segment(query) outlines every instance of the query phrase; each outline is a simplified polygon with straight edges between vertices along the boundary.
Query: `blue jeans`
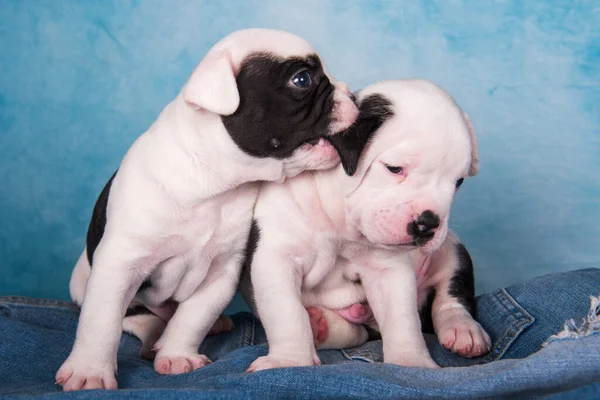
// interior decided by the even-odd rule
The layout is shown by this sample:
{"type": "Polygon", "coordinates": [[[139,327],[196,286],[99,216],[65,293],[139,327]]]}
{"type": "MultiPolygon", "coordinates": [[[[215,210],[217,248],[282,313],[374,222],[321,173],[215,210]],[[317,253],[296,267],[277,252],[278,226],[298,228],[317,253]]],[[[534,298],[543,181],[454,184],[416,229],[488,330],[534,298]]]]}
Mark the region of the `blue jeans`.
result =
{"type": "Polygon", "coordinates": [[[381,341],[372,341],[353,349],[319,351],[323,366],[272,370],[251,374],[244,372],[253,360],[267,352],[265,334],[259,322],[249,313],[232,315],[235,325],[234,331],[206,338],[200,350],[216,362],[184,375],[162,376],[154,372],[152,362],[139,358],[140,342],[134,337],[123,333],[118,352],[118,392],[94,391],[64,393],[54,383],[55,373],[70,351],[74,338],[78,316],[78,309],[70,303],[14,297],[0,298],[0,396],[10,398],[111,398],[116,396],[151,399],[308,398],[519,398],[543,395],[555,398],[600,398],[600,305],[590,310],[590,296],[600,295],[600,269],[589,269],[545,276],[477,297],[477,307],[480,321],[494,341],[490,353],[476,359],[464,359],[440,347],[434,335],[427,335],[426,340],[433,357],[444,368],[439,371],[382,364],[381,341]],[[565,328],[565,320],[574,319],[565,328]]]}

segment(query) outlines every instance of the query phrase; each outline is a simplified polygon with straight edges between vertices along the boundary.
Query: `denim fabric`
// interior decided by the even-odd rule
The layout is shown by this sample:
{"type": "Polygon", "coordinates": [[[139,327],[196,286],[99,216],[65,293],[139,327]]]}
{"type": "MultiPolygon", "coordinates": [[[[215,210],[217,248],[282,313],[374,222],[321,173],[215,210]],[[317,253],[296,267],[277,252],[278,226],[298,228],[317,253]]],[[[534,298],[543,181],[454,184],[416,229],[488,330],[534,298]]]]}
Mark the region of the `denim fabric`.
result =
{"type": "MultiPolygon", "coordinates": [[[[320,351],[323,366],[273,370],[250,374],[243,372],[253,360],[267,352],[265,334],[259,322],[251,314],[241,313],[233,316],[235,327],[231,332],[206,338],[200,350],[216,361],[196,371],[178,376],[160,376],[154,372],[152,363],[139,357],[140,341],[124,333],[119,346],[118,369],[119,396],[125,398],[166,399],[211,398],[225,399],[236,398],[462,398],[526,398],[536,395],[550,395],[554,398],[600,398],[600,332],[594,331],[584,337],[553,338],[543,347],[549,336],[562,330],[564,321],[572,318],[578,322],[587,314],[590,307],[590,295],[600,295],[600,269],[589,269],[546,276],[478,297],[477,304],[480,320],[492,338],[493,344],[491,353],[476,359],[464,359],[443,349],[432,334],[425,336],[433,358],[447,369],[429,370],[388,365],[375,362],[381,360],[381,341],[373,341],[354,349],[320,351]]],[[[64,393],[54,383],[54,374],[71,349],[79,311],[70,303],[14,297],[0,298],[0,395],[4,398],[113,398],[116,392],[92,391],[64,393]]]]}

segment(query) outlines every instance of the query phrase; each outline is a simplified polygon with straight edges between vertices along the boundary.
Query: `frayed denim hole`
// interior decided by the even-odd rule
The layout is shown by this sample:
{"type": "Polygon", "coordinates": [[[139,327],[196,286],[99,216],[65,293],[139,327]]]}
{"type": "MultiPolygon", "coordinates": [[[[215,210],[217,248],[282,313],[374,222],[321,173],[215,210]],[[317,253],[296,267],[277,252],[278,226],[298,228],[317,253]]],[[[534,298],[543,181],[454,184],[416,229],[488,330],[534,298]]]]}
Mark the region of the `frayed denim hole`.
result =
{"type": "Polygon", "coordinates": [[[551,343],[557,341],[572,339],[579,339],[591,335],[600,333],[600,296],[596,297],[590,295],[590,308],[586,317],[584,317],[579,325],[572,319],[565,321],[563,330],[557,334],[550,336],[542,346],[545,347],[551,343]]]}

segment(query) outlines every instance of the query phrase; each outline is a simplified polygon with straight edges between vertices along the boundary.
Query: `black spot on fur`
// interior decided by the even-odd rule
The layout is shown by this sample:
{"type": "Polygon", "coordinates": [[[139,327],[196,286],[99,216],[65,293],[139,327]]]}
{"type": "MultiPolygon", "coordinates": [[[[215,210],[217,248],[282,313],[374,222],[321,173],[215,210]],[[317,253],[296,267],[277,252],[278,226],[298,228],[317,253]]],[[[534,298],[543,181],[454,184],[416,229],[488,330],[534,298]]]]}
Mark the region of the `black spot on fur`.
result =
{"type": "Polygon", "coordinates": [[[108,200],[112,183],[118,171],[116,171],[110,178],[101,192],[95,204],[86,237],[86,245],[88,262],[92,267],[94,253],[98,245],[104,234],[106,222],[106,213],[108,200]]]}
{"type": "Polygon", "coordinates": [[[467,311],[476,319],[475,297],[474,276],[473,265],[472,260],[467,250],[463,244],[457,242],[456,247],[456,254],[458,261],[458,268],[454,276],[451,278],[449,288],[449,294],[458,300],[460,304],[464,306],[467,311]]]}
{"type": "Polygon", "coordinates": [[[260,229],[257,220],[253,219],[252,222],[248,240],[246,248],[245,263],[244,263],[246,268],[250,268],[252,264],[253,260],[253,256],[257,248],[260,238],[260,229]]]}
{"type": "Polygon", "coordinates": [[[357,121],[348,129],[343,133],[332,136],[330,140],[340,155],[341,162],[346,173],[351,176],[355,173],[360,156],[366,145],[373,137],[375,133],[381,126],[385,122],[393,116],[392,104],[387,98],[380,94],[373,94],[364,98],[359,105],[359,115],[357,121]]]}
{"type": "Polygon", "coordinates": [[[138,293],[151,287],[152,286],[152,282],[149,277],[147,279],[143,281],[139,289],[138,288],[138,293]]]}
{"type": "Polygon", "coordinates": [[[139,315],[154,314],[148,309],[142,305],[135,305],[129,307],[126,312],[125,317],[136,316],[134,315],[139,315]]]}
{"type": "Polygon", "coordinates": [[[434,329],[432,315],[432,309],[433,303],[436,293],[435,289],[432,287],[427,295],[427,298],[420,312],[421,324],[421,328],[423,333],[434,333],[434,329]]]}
{"type": "Polygon", "coordinates": [[[334,87],[324,72],[319,57],[313,54],[306,57],[281,58],[268,53],[259,53],[249,57],[241,64],[240,71],[236,79],[240,98],[239,108],[231,116],[222,116],[222,121],[233,140],[241,150],[255,157],[271,157],[279,159],[287,158],[301,145],[329,134],[334,104],[334,87]],[[297,87],[290,81],[301,71],[307,71],[311,77],[312,84],[305,88],[297,87]]]}

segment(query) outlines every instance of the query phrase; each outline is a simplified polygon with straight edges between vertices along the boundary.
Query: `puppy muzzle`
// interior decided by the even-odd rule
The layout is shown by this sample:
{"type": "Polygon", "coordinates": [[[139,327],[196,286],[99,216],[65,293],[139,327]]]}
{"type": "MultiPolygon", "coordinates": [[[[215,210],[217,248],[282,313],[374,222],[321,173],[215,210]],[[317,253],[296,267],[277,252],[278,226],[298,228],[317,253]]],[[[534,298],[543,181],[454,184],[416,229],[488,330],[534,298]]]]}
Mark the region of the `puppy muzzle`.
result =
{"type": "Polygon", "coordinates": [[[436,229],[440,226],[440,217],[430,210],[427,210],[422,213],[414,220],[407,224],[406,230],[408,234],[412,236],[414,244],[423,248],[431,239],[433,239],[436,233],[436,229]]]}

